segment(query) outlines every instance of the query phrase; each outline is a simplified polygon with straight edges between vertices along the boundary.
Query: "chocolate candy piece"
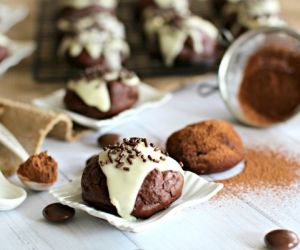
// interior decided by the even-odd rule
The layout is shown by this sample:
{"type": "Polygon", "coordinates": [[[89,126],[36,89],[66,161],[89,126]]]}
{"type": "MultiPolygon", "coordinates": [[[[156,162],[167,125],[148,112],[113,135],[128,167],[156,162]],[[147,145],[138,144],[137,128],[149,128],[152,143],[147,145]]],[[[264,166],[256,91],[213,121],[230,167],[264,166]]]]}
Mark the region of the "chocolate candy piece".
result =
{"type": "Polygon", "coordinates": [[[43,215],[48,221],[53,222],[63,222],[69,220],[74,217],[75,213],[75,209],[72,208],[68,206],[58,203],[54,203],[47,206],[43,209],[43,215]]]}
{"type": "Polygon", "coordinates": [[[119,140],[120,136],[117,134],[112,133],[108,133],[103,135],[98,138],[98,143],[100,147],[105,147],[107,146],[116,144],[119,140]]]}
{"type": "Polygon", "coordinates": [[[299,243],[299,239],[297,235],[293,232],[288,230],[276,230],[269,232],[265,237],[265,243],[268,249],[273,250],[287,250],[295,248],[299,243]]]}

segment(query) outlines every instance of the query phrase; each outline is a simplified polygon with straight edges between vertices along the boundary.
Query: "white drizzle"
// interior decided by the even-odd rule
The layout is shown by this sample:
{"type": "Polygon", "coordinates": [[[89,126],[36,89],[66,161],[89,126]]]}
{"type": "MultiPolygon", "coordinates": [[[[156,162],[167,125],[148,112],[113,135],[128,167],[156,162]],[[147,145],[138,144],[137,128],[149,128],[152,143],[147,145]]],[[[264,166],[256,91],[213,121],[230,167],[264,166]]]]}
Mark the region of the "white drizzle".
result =
{"type": "Polygon", "coordinates": [[[177,11],[179,13],[188,13],[189,11],[189,1],[187,0],[154,0],[154,1],[160,8],[165,9],[173,9],[177,11]]]}
{"type": "Polygon", "coordinates": [[[123,70],[119,71],[107,73],[102,76],[91,77],[91,79],[84,78],[77,80],[71,80],[68,84],[68,88],[76,93],[81,99],[84,103],[88,105],[96,108],[102,112],[108,112],[111,107],[111,103],[109,91],[107,86],[108,82],[120,79],[120,81],[126,85],[131,86],[135,86],[140,83],[140,79],[133,73],[123,70]]]}
{"type": "Polygon", "coordinates": [[[79,56],[81,52],[85,49],[92,59],[97,59],[103,55],[108,65],[111,70],[118,70],[122,68],[122,57],[129,57],[129,47],[127,43],[124,39],[112,36],[108,32],[100,31],[96,28],[88,30],[83,31],[76,36],[68,36],[64,38],[59,49],[59,53],[62,57],[67,51],[70,55],[70,56],[75,57],[79,56]]]}
{"type": "Polygon", "coordinates": [[[5,47],[7,47],[9,44],[10,40],[4,35],[0,33],[0,46],[5,47]]]}
{"type": "Polygon", "coordinates": [[[124,24],[119,21],[116,17],[104,12],[100,13],[98,13],[94,15],[87,16],[74,21],[75,20],[71,20],[63,18],[58,21],[57,25],[58,29],[65,32],[68,31],[73,31],[80,32],[84,30],[89,29],[95,26],[97,26],[106,31],[115,37],[124,38],[125,36],[125,29],[124,24]]]}
{"type": "Polygon", "coordinates": [[[79,9],[91,6],[92,5],[97,5],[102,6],[102,7],[111,9],[116,7],[118,3],[118,1],[116,0],[60,0],[62,6],[71,7],[78,9],[79,9]]]}
{"type": "MultiPolygon", "coordinates": [[[[109,159],[109,149],[100,153],[99,156],[99,164],[107,179],[107,184],[111,203],[115,206],[119,215],[128,220],[132,221],[137,220],[132,214],[138,193],[142,185],[144,180],[152,170],[156,169],[162,172],[167,171],[173,171],[180,172],[183,176],[183,170],[177,161],[163,154],[160,150],[156,150],[150,145],[146,146],[144,142],[139,142],[136,148],[143,155],[147,158],[144,162],[141,157],[134,156],[131,160],[133,164],[129,164],[126,160],[130,154],[125,149],[122,153],[124,156],[124,165],[119,168],[117,160],[120,156],[120,150],[114,154],[110,153],[111,161],[109,159]],[[148,155],[154,159],[159,160],[159,162],[154,162],[149,160],[148,155]],[[127,171],[123,170],[128,167],[127,171]],[[160,160],[161,156],[164,160],[160,160]]],[[[131,151],[135,154],[132,147],[127,146],[131,151]]]]}
{"type": "Polygon", "coordinates": [[[183,48],[184,44],[188,37],[191,37],[193,43],[193,47],[196,53],[200,54],[204,50],[202,38],[202,34],[204,33],[213,39],[217,39],[218,32],[215,26],[211,23],[197,16],[192,15],[187,17],[182,20],[179,27],[165,23],[163,18],[159,16],[155,16],[146,20],[145,25],[145,30],[150,39],[152,39],[153,35],[157,33],[161,51],[164,59],[165,64],[168,66],[172,66],[176,58],[183,48]]]}
{"type": "Polygon", "coordinates": [[[261,1],[253,0],[249,1],[242,2],[240,6],[238,15],[239,23],[247,28],[252,29],[265,26],[273,26],[278,27],[286,25],[284,21],[280,16],[281,9],[280,4],[277,0],[267,0],[261,1]]]}
{"type": "Polygon", "coordinates": [[[84,103],[88,105],[96,108],[102,112],[108,112],[111,106],[110,98],[109,93],[107,86],[107,84],[101,79],[94,79],[90,81],[82,80],[78,81],[80,82],[71,81],[68,86],[68,88],[76,93],[84,102],[84,103]]]}

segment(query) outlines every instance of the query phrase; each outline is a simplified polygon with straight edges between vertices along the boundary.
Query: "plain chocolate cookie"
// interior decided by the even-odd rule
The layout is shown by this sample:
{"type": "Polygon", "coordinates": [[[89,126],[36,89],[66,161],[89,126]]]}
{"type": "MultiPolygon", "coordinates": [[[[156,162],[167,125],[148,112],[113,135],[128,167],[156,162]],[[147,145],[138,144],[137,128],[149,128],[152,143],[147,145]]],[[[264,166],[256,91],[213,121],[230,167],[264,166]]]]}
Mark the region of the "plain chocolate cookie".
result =
{"type": "MultiPolygon", "coordinates": [[[[132,215],[138,218],[147,218],[171,205],[176,200],[181,196],[184,181],[184,177],[178,172],[169,171],[161,172],[157,170],[152,170],[145,179],[139,192],[137,197],[132,215]]],[[[98,156],[94,156],[87,161],[87,165],[83,173],[81,182],[82,190],[82,197],[85,202],[96,208],[110,213],[117,214],[116,208],[111,204],[107,187],[106,178],[99,165],[98,160],[98,156]]]]}
{"type": "Polygon", "coordinates": [[[231,125],[225,121],[217,120],[209,120],[206,121],[190,125],[174,133],[168,138],[166,146],[167,150],[171,157],[183,163],[185,170],[188,170],[198,174],[207,174],[221,172],[229,169],[233,167],[238,163],[243,160],[244,154],[244,148],[240,137],[231,125]]]}
{"type": "Polygon", "coordinates": [[[64,98],[64,102],[67,108],[68,109],[92,118],[98,119],[102,119],[109,118],[131,107],[135,104],[138,99],[139,95],[138,88],[135,86],[128,86],[124,84],[119,81],[113,81],[108,83],[107,82],[110,96],[111,104],[111,109],[107,112],[102,112],[96,108],[88,105],[84,103],[81,99],[74,91],[67,89],[66,94],[64,98]]]}

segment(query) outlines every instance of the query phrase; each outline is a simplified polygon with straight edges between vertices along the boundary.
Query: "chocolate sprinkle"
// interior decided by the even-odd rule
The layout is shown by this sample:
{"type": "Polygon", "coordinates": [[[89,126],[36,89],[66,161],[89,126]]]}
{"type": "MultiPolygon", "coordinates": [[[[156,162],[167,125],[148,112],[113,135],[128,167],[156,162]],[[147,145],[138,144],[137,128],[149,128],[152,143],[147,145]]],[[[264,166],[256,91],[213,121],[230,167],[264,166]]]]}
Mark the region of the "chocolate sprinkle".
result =
{"type": "Polygon", "coordinates": [[[156,145],[152,143],[148,143],[147,138],[141,138],[133,137],[128,139],[124,138],[121,143],[117,143],[114,145],[110,145],[102,149],[107,152],[107,156],[109,161],[105,162],[99,161],[100,166],[111,163],[112,165],[115,161],[115,167],[119,169],[121,168],[125,171],[129,171],[129,168],[124,166],[126,164],[132,165],[134,159],[140,158],[144,163],[150,161],[155,163],[159,163],[161,161],[165,161],[168,154],[165,150],[160,150],[156,145]],[[145,155],[138,149],[139,143],[143,143],[147,147],[151,146],[155,152],[160,151],[161,155],[159,159],[155,159],[150,155],[145,155]],[[113,158],[112,155],[116,155],[113,158]]]}

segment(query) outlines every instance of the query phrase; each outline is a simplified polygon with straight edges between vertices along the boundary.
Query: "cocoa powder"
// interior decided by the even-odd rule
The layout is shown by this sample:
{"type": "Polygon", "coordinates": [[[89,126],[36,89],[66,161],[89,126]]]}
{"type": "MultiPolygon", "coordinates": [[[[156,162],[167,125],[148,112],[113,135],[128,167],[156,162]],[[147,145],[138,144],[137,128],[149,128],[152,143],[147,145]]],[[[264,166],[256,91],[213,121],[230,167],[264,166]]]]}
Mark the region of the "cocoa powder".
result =
{"type": "Polygon", "coordinates": [[[245,68],[242,82],[240,87],[238,99],[243,112],[246,117],[249,120],[258,125],[269,125],[286,120],[294,114],[300,103],[300,85],[299,81],[300,77],[300,54],[284,48],[271,46],[257,51],[249,60],[245,68]]]}
{"type": "Polygon", "coordinates": [[[58,173],[57,168],[57,163],[52,157],[47,154],[47,152],[42,152],[42,153],[30,156],[28,160],[21,164],[17,172],[18,174],[19,175],[28,180],[31,181],[39,183],[53,183],[56,181],[58,173]]]}
{"type": "Polygon", "coordinates": [[[247,149],[245,157],[245,168],[243,172],[237,176],[221,182],[224,184],[224,190],[223,195],[227,193],[238,195],[249,191],[269,189],[278,190],[283,190],[292,189],[299,185],[300,177],[300,164],[297,159],[291,156],[288,156],[279,150],[278,151],[269,149],[247,149]]]}

